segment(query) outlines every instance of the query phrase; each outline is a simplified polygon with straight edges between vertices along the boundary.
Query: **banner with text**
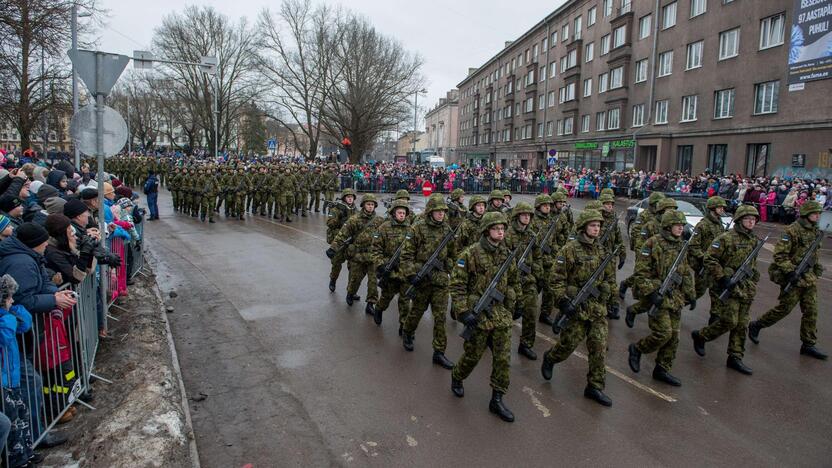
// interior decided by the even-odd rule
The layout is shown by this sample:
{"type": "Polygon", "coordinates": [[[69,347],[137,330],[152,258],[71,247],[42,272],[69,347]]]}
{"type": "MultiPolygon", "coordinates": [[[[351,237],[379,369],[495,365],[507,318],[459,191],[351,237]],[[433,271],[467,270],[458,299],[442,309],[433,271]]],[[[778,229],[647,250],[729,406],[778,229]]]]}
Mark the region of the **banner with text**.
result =
{"type": "Polygon", "coordinates": [[[832,21],[832,0],[795,0],[795,5],[793,17],[789,53],[789,84],[805,83],[809,81],[832,78],[832,29],[830,25],[832,21]]]}

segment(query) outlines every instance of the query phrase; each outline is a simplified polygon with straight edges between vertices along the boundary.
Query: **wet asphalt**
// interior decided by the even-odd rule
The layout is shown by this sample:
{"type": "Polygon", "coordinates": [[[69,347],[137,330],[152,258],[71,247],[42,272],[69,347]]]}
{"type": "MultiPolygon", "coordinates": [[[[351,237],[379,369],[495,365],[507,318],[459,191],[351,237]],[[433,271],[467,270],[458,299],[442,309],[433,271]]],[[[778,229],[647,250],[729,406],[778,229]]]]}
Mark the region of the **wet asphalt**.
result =
{"type": "MultiPolygon", "coordinates": [[[[707,324],[708,299],[702,298],[696,311],[684,309],[680,343],[673,372],[684,384],[678,389],[652,380],[653,356],[643,356],[641,374],[632,374],[627,364],[627,345],[649,333],[644,315],[631,330],[621,321],[610,321],[606,391],[615,404],[606,409],[582,396],[587,368],[584,345],[567,361],[556,366],[552,382],[542,380],[539,363],[516,355],[520,324],[515,326],[510,389],[504,400],[515,413],[516,423],[506,424],[488,412],[490,360],[488,352],[465,384],[466,396],[460,400],[450,393],[450,372],[431,364],[431,317],[427,313],[416,332],[416,352],[405,352],[398,337],[395,302],[388,310],[380,328],[364,312],[364,301],[348,307],[344,301],[347,269],[343,269],[336,293],[327,291],[329,262],[325,255],[325,216],[315,212],[288,225],[258,216],[207,224],[173,212],[167,191],[160,195],[161,219],[146,226],[147,247],[161,289],[175,311],[169,315],[190,404],[201,463],[204,467],[263,466],[773,466],[829,466],[832,449],[832,363],[799,356],[799,310],[761,334],[761,345],[747,342],[745,363],[754,369],[754,376],[743,376],[725,367],[727,335],[709,344],[704,359],[693,353],[690,332],[707,324]]],[[[767,278],[772,245],[761,252],[759,267],[763,275],[751,312],[755,319],[775,304],[778,290],[767,278]]],[[[820,281],[819,347],[832,352],[832,321],[829,317],[832,282],[827,277],[820,281]]],[[[461,327],[448,319],[448,357],[455,361],[462,352],[461,327]]],[[[536,352],[540,355],[553,344],[551,329],[539,323],[536,352]]],[[[832,272],[832,241],[826,240],[820,261],[832,272]]],[[[633,272],[633,252],[628,252],[627,262],[618,279],[633,272]]],[[[772,231],[771,244],[783,227],[765,224],[759,231],[772,231]]],[[[421,209],[425,201],[418,196],[413,206],[421,209]]],[[[572,200],[574,209],[582,208],[584,200],[572,200]]]]}

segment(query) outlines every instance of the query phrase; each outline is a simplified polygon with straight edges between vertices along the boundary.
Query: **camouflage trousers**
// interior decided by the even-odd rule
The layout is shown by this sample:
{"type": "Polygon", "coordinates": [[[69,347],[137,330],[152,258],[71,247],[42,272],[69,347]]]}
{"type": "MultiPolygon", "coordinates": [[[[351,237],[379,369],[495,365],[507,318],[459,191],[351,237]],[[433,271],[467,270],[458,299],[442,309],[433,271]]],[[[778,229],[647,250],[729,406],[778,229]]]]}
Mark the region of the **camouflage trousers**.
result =
{"type": "Polygon", "coordinates": [[[200,210],[200,215],[202,218],[206,218],[213,220],[214,211],[216,203],[216,196],[209,194],[201,197],[200,210]]]}
{"type": "MultiPolygon", "coordinates": [[[[555,309],[556,302],[553,291],[549,282],[550,281],[542,280],[541,296],[540,317],[551,317],[555,309]]],[[[544,269],[544,278],[551,278],[551,269],[544,269]]]]}
{"type": "Polygon", "coordinates": [[[680,310],[659,309],[654,316],[648,316],[648,326],[651,333],[637,342],[636,347],[641,353],[646,354],[657,352],[655,361],[657,365],[669,372],[672,368],[678,346],[681,316],[680,310]]]}
{"type": "Polygon", "coordinates": [[[520,310],[522,319],[522,327],[520,344],[530,348],[533,347],[535,340],[537,316],[537,300],[538,292],[535,284],[531,282],[526,282],[522,287],[517,302],[517,306],[520,310]]]}
{"type": "Polygon", "coordinates": [[[567,359],[582,341],[586,340],[589,368],[587,375],[588,385],[599,390],[603,390],[605,385],[605,358],[607,346],[608,325],[605,317],[587,320],[572,319],[561,332],[559,341],[547,353],[547,359],[558,363],[567,359]]]}
{"type": "Polygon", "coordinates": [[[432,346],[434,350],[444,353],[447,344],[446,329],[446,314],[448,307],[449,293],[446,286],[436,286],[431,284],[427,284],[419,287],[412,299],[411,308],[410,312],[404,324],[403,333],[412,336],[415,332],[425,311],[430,307],[434,321],[432,346]]]}
{"type": "Polygon", "coordinates": [[[227,195],[226,200],[226,209],[230,217],[240,217],[244,215],[245,211],[245,201],[243,193],[232,193],[227,195]]]}
{"type": "Polygon", "coordinates": [[[375,273],[375,264],[371,263],[348,260],[348,276],[347,293],[351,295],[356,295],[364,277],[367,276],[367,293],[365,299],[367,303],[375,303],[378,297],[377,279],[375,273]]]}
{"type": "Polygon", "coordinates": [[[275,215],[285,217],[286,219],[290,219],[293,213],[294,207],[293,205],[294,201],[294,197],[290,194],[279,194],[276,198],[278,205],[275,210],[275,215]],[[278,208],[280,214],[278,215],[278,208]]]}
{"type": "Polygon", "coordinates": [[[295,209],[300,211],[301,213],[306,214],[307,212],[307,202],[309,199],[309,191],[301,191],[296,194],[295,201],[295,209]]]}
{"type": "Polygon", "coordinates": [[[490,378],[490,386],[496,391],[503,394],[507,392],[510,380],[511,330],[508,326],[490,330],[476,329],[471,338],[463,343],[463,353],[452,370],[452,378],[461,381],[467,378],[479,362],[486,348],[490,346],[492,354],[492,370],[490,378]]]}
{"type": "Polygon", "coordinates": [[[397,303],[399,316],[399,325],[403,327],[410,310],[410,301],[403,296],[410,285],[406,281],[395,279],[388,279],[379,283],[381,290],[380,298],[376,305],[376,310],[383,311],[387,310],[394,297],[398,295],[397,303]]]}
{"type": "Polygon", "coordinates": [[[173,190],[175,191],[171,191],[172,201],[173,207],[175,211],[179,211],[181,207],[181,196],[179,191],[177,190],[173,190]]]}
{"type": "Polygon", "coordinates": [[[818,314],[817,295],[817,285],[809,287],[793,287],[789,292],[785,292],[781,289],[778,299],[778,304],[767,312],[756,321],[763,328],[770,327],[791,313],[795,306],[799,304],[802,315],[800,329],[800,338],[803,344],[809,346],[814,346],[817,342],[817,318],[818,314]]]}
{"type": "Polygon", "coordinates": [[[717,317],[716,321],[700,330],[701,337],[707,341],[711,341],[726,333],[729,333],[728,355],[742,358],[744,354],[745,342],[749,320],[749,311],[751,303],[732,297],[723,302],[714,292],[710,292],[710,296],[712,307],[711,313],[717,317]]]}
{"type": "Polygon", "coordinates": [[[345,249],[343,249],[336,253],[331,260],[331,264],[330,279],[337,280],[340,275],[342,269],[343,263],[347,261],[345,249]]]}
{"type": "Polygon", "coordinates": [[[317,212],[320,210],[320,204],[321,190],[313,190],[310,192],[311,198],[309,199],[308,210],[311,211],[314,206],[314,211],[317,212]]]}

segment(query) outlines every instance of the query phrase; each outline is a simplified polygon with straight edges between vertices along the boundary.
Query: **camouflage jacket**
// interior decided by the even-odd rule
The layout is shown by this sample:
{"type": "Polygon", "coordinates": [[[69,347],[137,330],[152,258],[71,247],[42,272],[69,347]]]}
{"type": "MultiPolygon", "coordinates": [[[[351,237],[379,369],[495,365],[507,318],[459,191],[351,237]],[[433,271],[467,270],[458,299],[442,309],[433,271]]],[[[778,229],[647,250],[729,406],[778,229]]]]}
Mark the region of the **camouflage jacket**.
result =
{"type": "MultiPolygon", "coordinates": [[[[650,238],[645,242],[637,256],[634,274],[634,293],[636,298],[645,298],[655,291],[659,289],[676,259],[684,243],[682,239],[674,237],[664,228],[660,233],[650,238]]],[[[677,273],[682,277],[682,284],[674,288],[670,294],[666,295],[661,305],[662,309],[677,311],[696,295],[694,285],[694,274],[685,257],[677,269],[677,273]]]]}
{"type": "Polygon", "coordinates": [[[456,237],[456,248],[458,252],[464,251],[464,249],[478,241],[481,236],[480,226],[479,225],[481,217],[475,216],[473,212],[469,212],[465,219],[463,220],[456,237]]]}
{"type": "MultiPolygon", "coordinates": [[[[608,228],[614,230],[608,235],[603,247],[606,253],[613,251],[617,246],[619,250],[618,258],[622,261],[626,259],[626,250],[623,242],[623,238],[617,218],[612,213],[602,210],[601,212],[604,219],[603,228],[599,237],[603,237],[608,228]]],[[[614,271],[615,267],[615,263],[611,261],[610,265],[614,271]]]]}
{"type": "Polygon", "coordinates": [[[447,204],[449,208],[448,217],[448,221],[452,229],[456,229],[457,226],[465,220],[467,212],[464,208],[457,203],[449,200],[447,204]]]}
{"type": "Polygon", "coordinates": [[[297,191],[302,193],[311,191],[310,184],[310,173],[301,171],[300,173],[296,175],[297,191]]]}
{"type": "MultiPolygon", "coordinates": [[[[480,237],[479,241],[467,247],[457,259],[451,275],[450,292],[452,303],[452,317],[459,317],[467,312],[471,312],[479,299],[509,255],[511,250],[503,243],[495,246],[484,237],[480,237]]],[[[515,308],[517,294],[520,289],[520,278],[515,262],[509,268],[499,281],[497,288],[505,297],[504,303],[495,304],[492,310],[491,318],[483,315],[478,321],[477,327],[482,330],[490,330],[498,328],[508,328],[512,326],[512,313],[515,308]]]]}
{"type": "MultiPolygon", "coordinates": [[[[446,222],[438,223],[431,218],[426,218],[426,220],[411,227],[410,237],[406,239],[402,252],[400,263],[400,270],[405,277],[416,275],[426,261],[437,248],[446,234],[453,231],[446,222]]],[[[439,254],[438,259],[442,266],[434,271],[430,280],[433,285],[441,287],[448,286],[448,275],[451,270],[456,254],[454,242],[449,242],[439,254]]]]}
{"type": "Polygon", "coordinates": [[[645,224],[655,217],[653,213],[649,209],[645,209],[640,213],[630,226],[629,234],[630,242],[629,244],[630,250],[637,251],[639,250],[641,245],[646,238],[644,238],[640,235],[645,224]]]}
{"type": "Polygon", "coordinates": [[[541,266],[544,272],[548,272],[552,268],[555,257],[559,249],[555,241],[555,233],[552,234],[547,242],[551,250],[551,254],[546,254],[542,249],[541,243],[548,229],[553,218],[548,214],[544,214],[538,210],[535,210],[535,214],[532,220],[532,227],[538,234],[538,246],[536,250],[536,256],[540,261],[541,266]]]}
{"type": "Polygon", "coordinates": [[[196,188],[205,196],[211,197],[212,196],[216,197],[219,192],[219,186],[217,178],[212,174],[205,174],[199,181],[199,186],[196,188]]]}
{"type": "MultiPolygon", "coordinates": [[[[704,260],[706,269],[709,275],[716,281],[723,277],[731,277],[735,271],[744,261],[753,250],[758,239],[755,235],[736,223],[732,229],[716,237],[709,247],[704,260]]],[[[752,277],[744,280],[734,287],[732,291],[732,296],[737,298],[744,302],[751,302],[756,294],[756,284],[760,277],[756,264],[756,258],[751,265],[753,272],[752,277]]]]}
{"type": "MultiPolygon", "coordinates": [[[[382,265],[388,261],[393,255],[396,250],[404,241],[410,229],[410,224],[406,219],[401,223],[391,218],[387,218],[379,227],[375,232],[372,248],[372,256],[376,265],[382,265]]],[[[396,270],[391,273],[390,278],[402,280],[404,279],[399,272],[400,270],[397,266],[396,270]]],[[[401,263],[401,257],[399,257],[399,266],[401,263]]]]}
{"type": "MultiPolygon", "coordinates": [[[[534,235],[539,235],[530,224],[523,230],[519,230],[519,222],[515,219],[507,230],[504,243],[509,250],[517,250],[515,258],[515,264],[519,263],[520,258],[534,235]]],[[[531,268],[531,273],[526,275],[520,274],[521,282],[525,285],[532,284],[536,284],[538,278],[543,278],[543,272],[541,259],[536,256],[536,248],[533,248],[525,260],[525,264],[531,268]]]]}
{"type": "Polygon", "coordinates": [[[356,212],[357,208],[353,205],[346,205],[345,203],[338,201],[340,202],[332,202],[328,211],[326,224],[327,228],[327,243],[332,243],[340,230],[350,217],[356,212]]]}
{"type": "MultiPolygon", "coordinates": [[[[772,281],[783,286],[788,275],[795,270],[820,231],[818,226],[802,218],[787,227],[774,247],[774,260],[769,268],[769,275],[772,281]]],[[[796,286],[801,287],[810,287],[816,284],[824,269],[818,260],[818,249],[813,253],[814,261],[813,267],[806,272],[801,279],[797,281],[796,286]]]]}
{"type": "MultiPolygon", "coordinates": [[[[599,266],[603,260],[603,251],[594,239],[591,239],[582,233],[574,239],[567,242],[560,250],[557,255],[550,280],[555,297],[563,297],[574,298],[599,266]]],[[[579,308],[576,317],[581,320],[602,320],[606,318],[606,305],[610,298],[611,290],[606,278],[607,274],[605,270],[597,280],[595,286],[601,292],[598,298],[591,297],[579,308]]]]}
{"type": "Polygon", "coordinates": [[[574,227],[571,210],[567,208],[563,208],[560,212],[554,211],[549,215],[558,217],[555,231],[552,236],[556,248],[553,249],[553,253],[556,252],[566,244],[572,234],[574,227]]]}
{"type": "Polygon", "coordinates": [[[725,232],[725,228],[718,216],[716,216],[712,210],[706,210],[706,215],[699,221],[695,227],[696,236],[690,242],[688,254],[688,260],[690,265],[698,279],[698,274],[704,266],[704,258],[709,247],[716,237],[725,232]]]}
{"type": "Polygon", "coordinates": [[[347,258],[358,262],[367,263],[374,263],[372,248],[376,231],[383,221],[383,218],[376,216],[375,213],[368,213],[363,210],[359,210],[355,215],[351,216],[340,230],[331,244],[331,246],[334,250],[339,251],[344,248],[348,239],[352,239],[351,244],[347,246],[346,254],[347,258]]]}
{"type": "Polygon", "coordinates": [[[324,190],[337,191],[339,188],[338,178],[337,174],[333,171],[327,171],[323,174],[320,186],[324,190]]]}

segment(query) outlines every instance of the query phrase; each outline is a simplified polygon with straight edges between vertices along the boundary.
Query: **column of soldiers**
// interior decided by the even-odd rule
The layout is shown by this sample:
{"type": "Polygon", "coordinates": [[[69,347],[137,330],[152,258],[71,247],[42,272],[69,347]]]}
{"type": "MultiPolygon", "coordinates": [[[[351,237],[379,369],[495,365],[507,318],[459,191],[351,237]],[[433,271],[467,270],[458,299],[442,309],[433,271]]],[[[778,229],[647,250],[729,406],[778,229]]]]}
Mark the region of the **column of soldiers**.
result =
{"type": "Polygon", "coordinates": [[[511,195],[495,189],[488,197],[470,196],[466,207],[463,193],[455,192],[445,200],[439,193],[429,197],[424,212],[414,217],[406,194],[397,194],[388,205],[386,220],[374,214],[376,199],[366,194],[356,208],[354,192],[345,189],[340,200],[332,203],[327,221],[328,254],[332,263],[329,288],[334,293],[342,263],[348,262],[347,305],[359,301],[358,287],[367,276],[366,311],[378,326],[391,302],[397,298],[399,331],[405,351],[414,351],[414,335],[427,308],[431,309],[433,363],[451,371],[451,391],[458,397],[464,397],[464,383],[488,347],[492,354],[490,411],[509,423],[515,419],[503,398],[508,389],[512,325],[520,320],[519,355],[535,361],[535,322],[550,325],[558,338],[542,357],[541,372],[544,379],[553,379],[555,365],[569,358],[581,341],[586,343],[589,367],[584,396],[602,405],[612,406],[612,399],[604,393],[609,320],[618,318],[619,293],[632,288],[636,304],[628,309],[627,322],[631,328],[637,314],[647,314],[648,335],[628,345],[628,362],[633,372],[639,373],[643,354],[656,354],[652,378],[670,386],[680,386],[682,381],[671,373],[678,348],[682,308],[696,309],[697,300],[708,292],[712,301],[710,325],[691,333],[695,352],[704,357],[706,343],[729,332],[727,367],[747,375],[752,373],[742,360],[747,336],[758,344],[762,330],[780,321],[799,303],[802,311],[800,354],[826,360],[827,356],[817,348],[817,279],[822,272],[818,256],[820,204],[808,202],[801,207],[800,217],[777,242],[769,277],[782,288],[777,306],[753,322],[748,312],[760,277],[755,261],[762,242],[753,232],[760,215],[753,206],[742,206],[734,213],[732,229],[720,222],[727,203],[717,196],[708,200],[706,215],[686,238],[687,220],[673,199],[654,194],[634,225],[630,238],[630,249],[636,254],[634,274],[619,285],[615,275],[624,266],[627,254],[612,191],[607,189],[574,219],[564,191],[535,197],[534,206],[522,202],[510,207],[511,195]],[[447,344],[446,316],[446,312],[465,327],[463,353],[455,364],[445,355],[447,344]]]}

